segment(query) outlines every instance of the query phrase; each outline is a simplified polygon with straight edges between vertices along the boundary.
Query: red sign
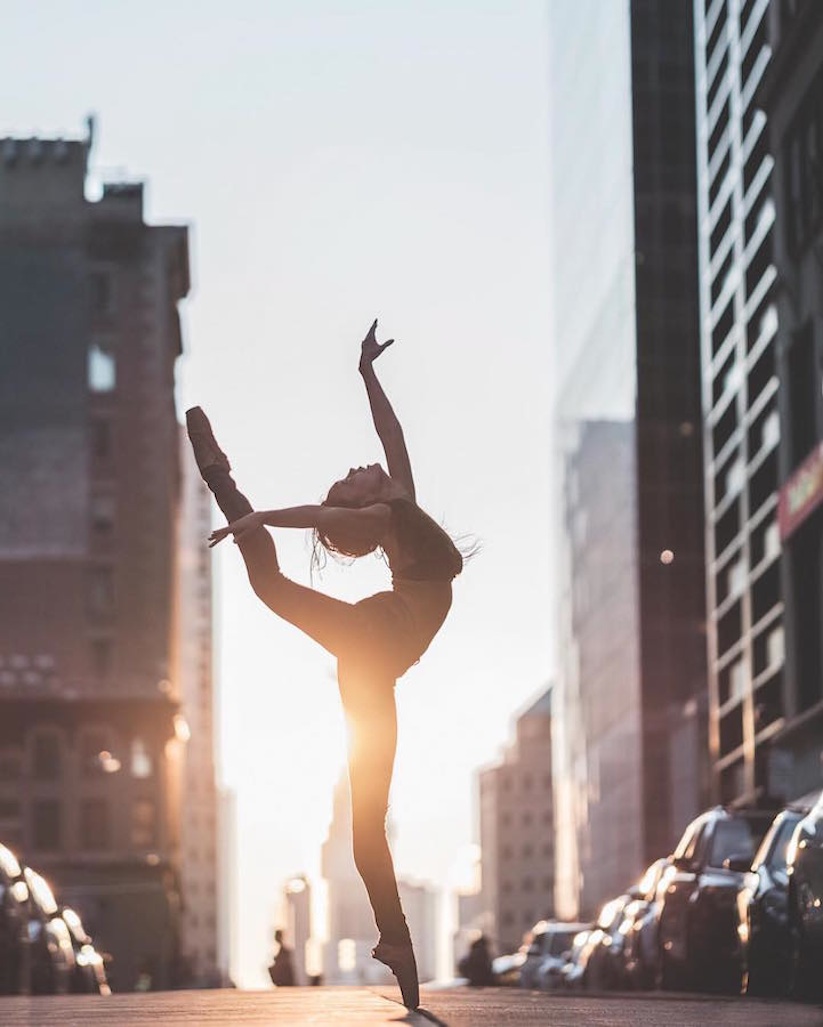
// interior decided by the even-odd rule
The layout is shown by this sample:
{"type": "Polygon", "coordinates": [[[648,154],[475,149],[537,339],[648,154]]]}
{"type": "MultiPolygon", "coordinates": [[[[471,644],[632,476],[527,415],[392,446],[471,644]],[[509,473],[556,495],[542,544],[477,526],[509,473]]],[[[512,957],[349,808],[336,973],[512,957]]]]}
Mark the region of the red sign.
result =
{"type": "Polygon", "coordinates": [[[781,541],[787,539],[796,529],[823,501],[823,443],[819,443],[799,467],[795,471],[780,490],[779,497],[778,518],[781,541]]]}

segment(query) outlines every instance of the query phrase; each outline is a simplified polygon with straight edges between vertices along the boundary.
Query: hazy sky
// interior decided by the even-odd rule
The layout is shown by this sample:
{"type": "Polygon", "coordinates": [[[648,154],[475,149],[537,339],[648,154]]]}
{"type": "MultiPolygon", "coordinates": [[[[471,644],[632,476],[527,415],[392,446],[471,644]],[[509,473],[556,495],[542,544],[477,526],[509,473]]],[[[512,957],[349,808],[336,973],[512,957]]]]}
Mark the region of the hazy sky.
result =
{"type": "MultiPolygon", "coordinates": [[[[397,342],[379,361],[378,370],[405,429],[421,505],[455,533],[472,532],[484,548],[456,583],[453,611],[425,658],[397,685],[401,734],[392,804],[399,872],[445,885],[476,828],[475,767],[496,759],[510,732],[511,715],[546,685],[554,662],[549,498],[550,426],[547,49],[545,4],[534,0],[271,0],[123,3],[0,0],[4,54],[0,72],[0,135],[81,135],[87,112],[99,117],[93,164],[96,175],[147,180],[147,221],[190,224],[193,291],[182,307],[186,355],[179,365],[179,406],[204,405],[251,501],[265,507],[317,501],[348,468],[383,458],[356,370],[360,340],[374,316],[397,342]]],[[[229,542],[217,549],[221,778],[238,793],[238,980],[246,985],[262,984],[277,896],[290,873],[316,873],[344,748],[332,659],[258,604],[247,585],[238,552],[229,542]]],[[[354,567],[329,568],[318,585],[337,596],[356,599],[387,584],[386,567],[369,557],[354,567]]],[[[285,573],[308,583],[309,548],[302,532],[276,534],[285,573]]]]}

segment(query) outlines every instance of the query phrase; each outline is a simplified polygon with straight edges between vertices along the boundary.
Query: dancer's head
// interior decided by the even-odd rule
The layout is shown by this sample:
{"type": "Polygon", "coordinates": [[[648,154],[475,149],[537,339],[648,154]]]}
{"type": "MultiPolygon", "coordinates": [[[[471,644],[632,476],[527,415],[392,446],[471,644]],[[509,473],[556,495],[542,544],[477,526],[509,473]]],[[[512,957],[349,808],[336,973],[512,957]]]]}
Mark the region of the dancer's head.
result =
{"type": "MultiPolygon", "coordinates": [[[[352,468],[346,476],[333,484],[323,502],[324,506],[351,508],[361,508],[385,501],[399,494],[397,486],[379,464],[372,464],[365,467],[352,468]]],[[[380,541],[373,533],[353,532],[329,534],[317,531],[316,539],[327,551],[352,558],[366,555],[376,550],[380,541]]]]}
{"type": "Polygon", "coordinates": [[[365,467],[351,468],[346,476],[332,484],[323,505],[352,508],[359,508],[383,501],[394,494],[392,480],[379,464],[372,464],[365,467]]]}

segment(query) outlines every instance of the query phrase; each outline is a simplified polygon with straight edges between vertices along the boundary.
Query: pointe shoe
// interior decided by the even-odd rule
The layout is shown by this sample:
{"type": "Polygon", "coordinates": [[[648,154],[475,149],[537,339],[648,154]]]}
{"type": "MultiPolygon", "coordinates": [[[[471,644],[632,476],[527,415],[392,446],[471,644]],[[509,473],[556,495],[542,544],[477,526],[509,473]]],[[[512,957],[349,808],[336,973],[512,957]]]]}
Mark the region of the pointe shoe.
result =
{"type": "Polygon", "coordinates": [[[413,1010],[417,1009],[419,1005],[419,989],[416,962],[411,942],[401,945],[380,941],[372,951],[372,957],[388,966],[396,978],[399,986],[404,1004],[408,1009],[413,1010]]]}
{"type": "Polygon", "coordinates": [[[231,468],[228,459],[216,443],[209,420],[200,407],[194,407],[186,411],[186,424],[188,436],[192,445],[196,462],[201,474],[205,477],[207,471],[218,468],[229,472],[231,468]]]}

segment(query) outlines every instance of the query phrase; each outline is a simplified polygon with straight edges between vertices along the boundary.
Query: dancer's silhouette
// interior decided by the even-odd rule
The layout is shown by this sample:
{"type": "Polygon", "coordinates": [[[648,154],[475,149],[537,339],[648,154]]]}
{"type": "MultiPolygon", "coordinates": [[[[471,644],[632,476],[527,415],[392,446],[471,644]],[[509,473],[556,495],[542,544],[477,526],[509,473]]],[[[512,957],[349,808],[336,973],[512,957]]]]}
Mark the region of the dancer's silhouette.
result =
{"type": "Polygon", "coordinates": [[[394,688],[397,679],[422,656],[444,621],[452,602],[451,581],[462,569],[462,556],[444,530],[417,506],[411,467],[400,424],[375,374],[373,362],[394,340],[377,343],[375,320],[362,343],[359,369],[365,383],[374,424],[386,457],[388,475],[379,464],[351,469],[346,477],[333,484],[323,504],[255,512],[232,480],[228,459],[218,447],[205,414],[198,406],[187,412],[187,428],[199,468],[229,524],[211,533],[212,547],[231,533],[239,545],[253,590],[275,613],[304,631],[337,658],[339,688],[348,727],[348,760],[352,802],[354,859],[369,896],[380,936],[372,955],[395,973],[407,1008],[419,1006],[417,971],[410,935],[401,907],[385,826],[397,736],[394,688]],[[392,573],[392,588],[351,605],[290,581],[280,572],[273,540],[264,526],[314,529],[318,541],[330,552],[357,557],[382,548],[392,573]]]}

